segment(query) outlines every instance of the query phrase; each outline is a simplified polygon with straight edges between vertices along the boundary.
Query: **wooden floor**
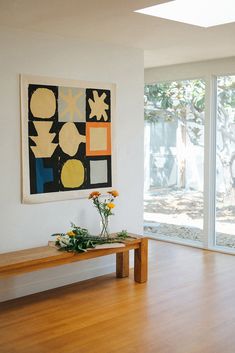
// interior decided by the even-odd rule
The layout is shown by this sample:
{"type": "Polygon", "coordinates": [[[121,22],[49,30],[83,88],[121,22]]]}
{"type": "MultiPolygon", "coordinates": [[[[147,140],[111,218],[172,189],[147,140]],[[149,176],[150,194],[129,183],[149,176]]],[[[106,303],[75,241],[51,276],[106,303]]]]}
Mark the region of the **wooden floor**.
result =
{"type": "Polygon", "coordinates": [[[132,278],[116,279],[114,274],[104,276],[91,280],[0,304],[0,353],[7,353],[150,353],[235,353],[235,256],[225,255],[157,241],[150,241],[149,280],[146,284],[135,283],[132,278]]]}

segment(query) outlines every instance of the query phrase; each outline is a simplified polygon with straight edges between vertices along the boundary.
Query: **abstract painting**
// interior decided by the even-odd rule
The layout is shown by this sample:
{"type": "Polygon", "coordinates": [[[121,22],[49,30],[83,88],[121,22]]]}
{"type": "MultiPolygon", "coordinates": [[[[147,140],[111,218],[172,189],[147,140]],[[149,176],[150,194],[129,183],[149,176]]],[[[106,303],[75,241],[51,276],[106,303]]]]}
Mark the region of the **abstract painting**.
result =
{"type": "Polygon", "coordinates": [[[113,140],[113,133],[115,84],[101,84],[81,81],[61,80],[28,76],[21,76],[22,142],[23,202],[33,203],[51,201],[62,200],[87,196],[91,190],[110,188],[113,184],[113,170],[115,155],[112,148],[113,140]]]}

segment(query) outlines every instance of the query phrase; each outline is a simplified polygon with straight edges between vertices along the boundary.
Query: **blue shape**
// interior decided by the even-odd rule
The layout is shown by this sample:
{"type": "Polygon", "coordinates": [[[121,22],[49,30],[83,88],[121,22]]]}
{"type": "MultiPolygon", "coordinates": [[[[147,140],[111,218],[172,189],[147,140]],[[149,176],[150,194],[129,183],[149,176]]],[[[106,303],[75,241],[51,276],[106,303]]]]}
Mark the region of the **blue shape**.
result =
{"type": "Polygon", "coordinates": [[[53,169],[51,168],[44,168],[43,161],[43,159],[41,158],[36,158],[36,193],[43,193],[44,191],[44,185],[45,183],[53,181],[53,169]]]}

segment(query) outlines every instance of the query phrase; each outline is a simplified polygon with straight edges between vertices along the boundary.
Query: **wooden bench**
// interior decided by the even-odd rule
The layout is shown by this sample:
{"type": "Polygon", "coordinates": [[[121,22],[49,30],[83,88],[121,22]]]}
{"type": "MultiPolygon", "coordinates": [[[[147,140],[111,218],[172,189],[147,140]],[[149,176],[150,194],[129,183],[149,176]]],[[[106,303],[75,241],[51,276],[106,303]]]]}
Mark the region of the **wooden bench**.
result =
{"type": "Polygon", "coordinates": [[[129,251],[134,249],[134,280],[139,283],[143,283],[147,281],[148,249],[148,242],[147,238],[137,236],[133,234],[128,234],[133,238],[129,238],[124,242],[123,247],[119,247],[100,249],[93,249],[83,253],[62,252],[50,245],[0,254],[0,278],[5,278],[10,276],[17,275],[38,270],[62,265],[74,262],[95,258],[112,254],[116,254],[116,277],[121,278],[129,276],[129,251]]]}

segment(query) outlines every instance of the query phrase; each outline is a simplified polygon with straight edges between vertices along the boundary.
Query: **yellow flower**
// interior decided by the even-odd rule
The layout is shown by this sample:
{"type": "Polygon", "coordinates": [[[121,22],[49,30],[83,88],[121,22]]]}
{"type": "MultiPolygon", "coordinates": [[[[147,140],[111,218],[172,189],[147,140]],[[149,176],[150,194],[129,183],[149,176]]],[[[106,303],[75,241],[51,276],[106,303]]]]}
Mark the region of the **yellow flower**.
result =
{"type": "Polygon", "coordinates": [[[75,236],[76,234],[72,231],[68,232],[67,231],[67,235],[71,237],[75,236]]]}
{"type": "Polygon", "coordinates": [[[90,194],[88,198],[90,199],[99,197],[101,195],[100,192],[96,191],[95,191],[91,193],[90,194]]]}
{"type": "Polygon", "coordinates": [[[107,192],[112,195],[114,197],[120,196],[119,195],[118,191],[114,190],[107,192]]]}
{"type": "Polygon", "coordinates": [[[115,204],[113,203],[108,203],[107,206],[110,210],[111,209],[115,207],[115,204]]]}

